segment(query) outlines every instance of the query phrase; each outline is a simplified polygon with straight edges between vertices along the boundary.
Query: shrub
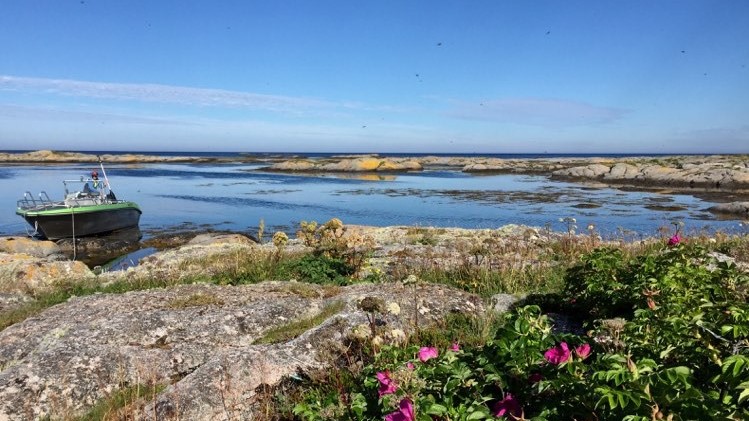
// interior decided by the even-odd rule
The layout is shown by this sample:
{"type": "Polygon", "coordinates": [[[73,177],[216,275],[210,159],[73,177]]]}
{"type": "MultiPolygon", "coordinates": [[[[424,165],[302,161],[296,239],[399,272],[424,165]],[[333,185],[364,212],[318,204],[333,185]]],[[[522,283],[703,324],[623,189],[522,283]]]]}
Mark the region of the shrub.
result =
{"type": "Polygon", "coordinates": [[[350,276],[355,273],[355,269],[350,267],[344,260],[315,254],[302,256],[301,258],[295,259],[281,263],[281,273],[289,273],[300,281],[317,284],[326,284],[345,285],[350,283],[350,276]]]}
{"type": "Polygon", "coordinates": [[[372,238],[354,233],[348,233],[346,228],[340,219],[334,218],[319,227],[316,221],[308,222],[302,220],[297,236],[305,245],[314,249],[313,253],[334,259],[344,260],[347,265],[353,268],[355,272],[362,267],[366,258],[374,247],[374,242],[372,238]]]}
{"type": "Polygon", "coordinates": [[[585,311],[585,305],[591,306],[585,315],[591,325],[600,326],[585,336],[554,332],[550,320],[538,306],[523,306],[504,316],[498,334],[481,346],[437,347],[437,358],[420,359],[424,343],[404,347],[385,347],[351,379],[348,388],[334,393],[323,384],[313,384],[294,412],[305,419],[341,419],[355,415],[355,419],[369,419],[462,420],[492,418],[547,420],[566,419],[591,420],[626,420],[749,419],[749,305],[747,301],[748,277],[729,262],[721,262],[699,246],[684,244],[629,258],[612,249],[601,249],[584,256],[580,264],[569,270],[563,300],[579,299],[572,308],[585,311]],[[627,319],[603,319],[614,315],[625,315],[627,319]]]}

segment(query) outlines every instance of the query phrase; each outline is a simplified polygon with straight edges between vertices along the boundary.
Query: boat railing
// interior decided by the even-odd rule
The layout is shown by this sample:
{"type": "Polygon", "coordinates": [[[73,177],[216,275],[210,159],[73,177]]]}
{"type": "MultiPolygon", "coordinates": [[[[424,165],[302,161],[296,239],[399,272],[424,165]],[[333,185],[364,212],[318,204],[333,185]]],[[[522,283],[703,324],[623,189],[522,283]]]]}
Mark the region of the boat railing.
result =
{"type": "Polygon", "coordinates": [[[93,206],[103,204],[113,204],[125,202],[116,199],[106,180],[83,177],[77,179],[69,179],[63,180],[65,191],[65,195],[63,201],[52,201],[45,191],[40,192],[37,199],[28,190],[24,193],[23,198],[17,201],[17,208],[25,210],[38,211],[53,208],[67,207],[68,208],[88,206],[93,206]],[[83,185],[81,190],[71,192],[67,189],[69,184],[78,186],[83,185]]]}
{"type": "Polygon", "coordinates": [[[49,197],[45,190],[38,194],[38,199],[35,199],[33,194],[29,191],[25,191],[23,197],[23,198],[17,201],[17,207],[20,208],[30,210],[38,209],[40,210],[59,205],[59,203],[53,202],[49,197]]]}

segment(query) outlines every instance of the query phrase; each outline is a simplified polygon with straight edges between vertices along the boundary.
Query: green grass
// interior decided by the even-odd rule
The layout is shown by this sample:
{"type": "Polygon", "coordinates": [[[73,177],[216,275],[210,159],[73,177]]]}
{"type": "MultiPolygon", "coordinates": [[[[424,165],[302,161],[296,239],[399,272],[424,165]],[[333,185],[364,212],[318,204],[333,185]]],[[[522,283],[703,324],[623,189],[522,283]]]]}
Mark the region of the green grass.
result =
{"type": "Polygon", "coordinates": [[[77,421],[93,421],[114,420],[127,419],[129,418],[118,413],[141,398],[151,398],[155,396],[165,389],[166,385],[140,385],[140,384],[121,389],[114,392],[109,396],[101,400],[85,414],[74,419],[77,421]]]}
{"type": "Polygon", "coordinates": [[[490,313],[481,317],[460,313],[450,313],[441,321],[433,326],[419,330],[413,336],[409,338],[409,343],[422,344],[428,344],[443,349],[448,349],[455,341],[461,346],[477,347],[481,346],[494,337],[499,328],[502,326],[502,316],[498,314],[490,313]]]}
{"type": "Polygon", "coordinates": [[[492,270],[484,267],[464,265],[460,267],[447,269],[437,268],[427,268],[414,273],[425,282],[448,285],[487,298],[499,293],[555,292],[561,290],[563,277],[567,265],[553,265],[516,269],[492,270]]]}
{"type": "Polygon", "coordinates": [[[329,318],[338,313],[344,308],[344,303],[340,301],[336,301],[324,307],[320,313],[313,317],[292,322],[282,326],[269,330],[265,335],[254,342],[254,344],[270,344],[286,342],[299,336],[310,329],[319,325],[329,318]]]}
{"type": "MultiPolygon", "coordinates": [[[[223,285],[229,284],[234,285],[255,283],[288,275],[280,272],[278,262],[273,259],[272,255],[249,255],[245,254],[239,256],[232,264],[218,263],[227,260],[225,255],[205,259],[198,259],[189,263],[206,267],[213,265],[219,265],[215,274],[183,277],[177,275],[173,276],[158,276],[132,277],[104,285],[99,284],[97,279],[72,280],[56,285],[56,290],[35,294],[34,300],[8,311],[0,312],[0,331],[14,324],[40,313],[47,308],[66,301],[74,296],[85,296],[100,293],[107,293],[120,294],[132,291],[136,291],[202,282],[223,285]]],[[[190,301],[181,304],[190,306],[190,301]]]]}
{"type": "MultiPolygon", "coordinates": [[[[119,281],[103,286],[96,280],[73,280],[57,286],[56,290],[37,294],[33,301],[25,303],[16,308],[0,312],[0,331],[37,314],[49,307],[66,301],[73,296],[84,296],[99,293],[119,293],[203,282],[220,285],[232,285],[249,284],[270,280],[299,279],[296,294],[303,296],[313,296],[318,293],[302,286],[304,282],[332,285],[345,285],[351,283],[351,270],[341,261],[321,256],[267,252],[263,253],[230,253],[194,260],[188,264],[212,268],[211,273],[188,277],[180,276],[177,270],[173,276],[145,277],[135,277],[119,281]]],[[[592,242],[585,240],[565,239],[549,244],[545,253],[506,245],[510,249],[521,250],[521,256],[512,261],[537,261],[534,265],[519,269],[512,267],[489,267],[467,263],[459,267],[445,268],[434,264],[427,267],[411,266],[407,261],[399,262],[396,257],[390,272],[395,275],[392,280],[383,274],[382,281],[399,280],[412,273],[424,281],[452,286],[487,298],[496,293],[551,293],[560,291],[565,269],[577,261],[579,256],[593,248],[592,242]]],[[[731,256],[740,261],[749,262],[749,235],[717,235],[713,238],[695,236],[686,238],[731,256]]],[[[659,246],[660,241],[655,240],[647,242],[624,243],[619,246],[626,254],[637,254],[651,251],[659,246]]],[[[178,305],[207,305],[194,298],[178,305]]],[[[506,250],[487,250],[488,255],[502,255],[506,250]]],[[[427,229],[414,229],[414,233],[423,234],[427,229]]]]}

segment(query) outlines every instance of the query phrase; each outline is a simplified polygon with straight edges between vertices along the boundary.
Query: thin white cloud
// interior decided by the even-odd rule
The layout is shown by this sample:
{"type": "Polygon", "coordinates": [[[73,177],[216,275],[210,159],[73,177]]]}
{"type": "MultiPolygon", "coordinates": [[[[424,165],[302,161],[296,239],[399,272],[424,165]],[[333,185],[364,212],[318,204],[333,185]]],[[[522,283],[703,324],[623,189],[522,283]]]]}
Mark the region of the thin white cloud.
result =
{"type": "Polygon", "coordinates": [[[597,125],[612,122],[619,119],[629,111],[612,107],[599,106],[577,101],[537,98],[505,98],[507,99],[489,100],[476,103],[454,102],[453,108],[447,112],[449,116],[460,119],[490,121],[526,125],[550,127],[597,125]]]}
{"type": "Polygon", "coordinates": [[[141,84],[109,83],[56,79],[33,78],[8,76],[0,76],[0,90],[102,99],[165,103],[194,106],[207,106],[255,109],[280,112],[292,112],[312,108],[334,108],[344,106],[332,102],[310,98],[283,96],[225,90],[174,86],[157,84],[141,84]]]}
{"type": "Polygon", "coordinates": [[[46,107],[33,107],[11,104],[0,104],[0,120],[5,119],[19,121],[42,121],[46,122],[57,121],[75,122],[83,124],[100,123],[108,123],[150,125],[175,125],[194,126],[198,124],[195,120],[177,119],[154,117],[148,117],[100,112],[80,111],[46,107]]]}
{"type": "Polygon", "coordinates": [[[52,148],[91,149],[102,142],[106,142],[106,149],[121,150],[189,150],[322,151],[385,151],[403,149],[404,144],[426,150],[443,132],[429,126],[378,122],[364,127],[360,125],[341,124],[316,119],[275,121],[259,119],[229,120],[204,116],[181,117],[177,115],[157,117],[58,108],[0,104],[0,144],[7,149],[47,149],[52,148]]]}

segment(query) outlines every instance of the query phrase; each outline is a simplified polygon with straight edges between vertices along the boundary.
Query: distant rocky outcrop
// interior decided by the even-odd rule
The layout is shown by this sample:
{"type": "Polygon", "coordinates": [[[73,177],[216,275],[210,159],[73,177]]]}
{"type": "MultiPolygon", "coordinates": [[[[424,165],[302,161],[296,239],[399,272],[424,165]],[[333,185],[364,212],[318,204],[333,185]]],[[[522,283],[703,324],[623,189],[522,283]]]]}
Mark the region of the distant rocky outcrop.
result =
{"type": "Polygon", "coordinates": [[[704,162],[692,162],[686,161],[675,166],[663,165],[659,163],[639,162],[630,163],[620,162],[612,165],[592,164],[556,170],[551,173],[552,178],[596,180],[612,183],[619,183],[641,185],[683,187],[694,187],[736,189],[749,189],[749,162],[726,162],[715,159],[704,162]]]}
{"type": "Polygon", "coordinates": [[[237,160],[237,158],[206,157],[204,156],[164,156],[133,154],[107,154],[97,155],[75,152],[44,150],[19,153],[5,152],[7,153],[0,153],[0,162],[11,163],[33,163],[37,164],[46,163],[89,163],[98,162],[100,157],[103,162],[110,163],[173,163],[196,162],[219,162],[229,160],[237,160]]]}
{"type": "Polygon", "coordinates": [[[708,211],[718,214],[722,214],[735,215],[742,217],[749,217],[749,202],[731,202],[729,203],[721,203],[714,206],[708,208],[708,211]]]}
{"type": "Polygon", "coordinates": [[[199,284],[121,294],[103,294],[76,298],[48,309],[40,315],[0,331],[0,420],[27,420],[47,417],[66,418],[80,414],[118,389],[148,383],[166,384],[167,388],[131,411],[135,419],[253,419],[253,402],[259,386],[276,384],[282,377],[303,370],[321,368],[332,362],[326,358],[350,332],[368,333],[367,315],[357,304],[367,297],[376,298],[387,304],[388,311],[376,314],[383,341],[397,340],[416,326],[426,326],[450,313],[481,314],[485,308],[478,297],[439,285],[363,284],[346,287],[327,287],[289,282],[270,282],[245,286],[220,286],[199,284]],[[317,315],[332,306],[338,310],[320,324],[294,339],[274,344],[257,343],[269,330],[317,315]]]}
{"type": "Polygon", "coordinates": [[[265,169],[273,171],[324,172],[376,172],[399,171],[417,171],[422,170],[422,166],[417,160],[408,158],[390,158],[368,157],[361,157],[357,158],[347,158],[330,161],[326,160],[306,160],[306,159],[286,161],[274,164],[265,169]]]}
{"type": "MultiPolygon", "coordinates": [[[[607,157],[543,157],[523,159],[517,158],[507,159],[483,156],[422,156],[382,157],[375,155],[356,155],[313,157],[297,156],[291,159],[284,155],[272,156],[162,156],[131,154],[106,154],[100,156],[104,162],[129,164],[142,163],[173,163],[247,162],[268,164],[259,170],[285,172],[376,173],[415,171],[426,169],[441,169],[458,170],[469,173],[511,173],[548,175],[553,178],[573,180],[595,180],[609,184],[625,184],[633,186],[652,186],[718,188],[726,190],[749,189],[749,155],[666,156],[650,157],[646,156],[613,158],[607,157]]],[[[81,153],[43,150],[25,153],[0,153],[0,162],[13,163],[97,162],[98,156],[81,153]]]]}
{"type": "Polygon", "coordinates": [[[725,156],[689,156],[605,158],[553,158],[507,159],[480,156],[456,157],[425,156],[406,158],[381,158],[377,157],[308,159],[291,160],[272,165],[266,169],[278,171],[328,171],[332,172],[383,171],[403,171],[423,169],[456,169],[470,173],[514,173],[547,175],[559,179],[597,181],[609,184],[626,184],[635,186],[694,187],[727,189],[732,190],[749,188],[749,157],[742,155],[725,156]]]}

